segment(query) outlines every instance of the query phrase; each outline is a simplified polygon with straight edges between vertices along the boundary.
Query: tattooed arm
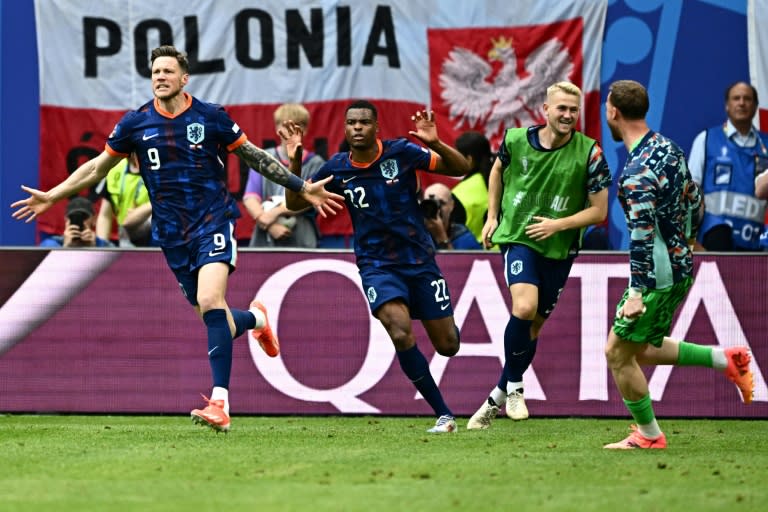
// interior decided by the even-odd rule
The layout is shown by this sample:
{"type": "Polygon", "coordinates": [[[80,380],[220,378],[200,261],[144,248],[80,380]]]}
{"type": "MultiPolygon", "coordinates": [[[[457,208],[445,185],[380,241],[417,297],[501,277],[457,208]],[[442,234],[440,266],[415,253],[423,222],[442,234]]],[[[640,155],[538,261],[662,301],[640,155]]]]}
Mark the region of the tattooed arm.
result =
{"type": "Polygon", "coordinates": [[[266,151],[256,146],[249,141],[247,141],[238,147],[234,152],[237,156],[251,168],[255,170],[271,181],[281,185],[290,190],[300,193],[305,192],[308,184],[302,179],[296,176],[289,170],[284,167],[276,158],[266,151]]]}
{"type": "Polygon", "coordinates": [[[339,202],[343,201],[343,197],[325,190],[324,186],[332,177],[313,183],[307,182],[287,169],[275,158],[267,152],[248,141],[233,151],[237,156],[250,167],[272,181],[285,187],[287,191],[297,193],[310,205],[314,207],[321,216],[326,217],[328,213],[334,214],[343,207],[339,202]]]}

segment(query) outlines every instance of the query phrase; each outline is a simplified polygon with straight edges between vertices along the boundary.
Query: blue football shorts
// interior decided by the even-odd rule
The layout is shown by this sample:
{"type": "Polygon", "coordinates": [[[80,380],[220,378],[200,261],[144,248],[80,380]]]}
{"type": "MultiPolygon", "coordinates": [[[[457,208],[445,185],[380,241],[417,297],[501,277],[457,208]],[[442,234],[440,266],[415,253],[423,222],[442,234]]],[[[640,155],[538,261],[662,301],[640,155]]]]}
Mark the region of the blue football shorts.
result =
{"type": "Polygon", "coordinates": [[[207,263],[222,262],[229,264],[231,274],[235,269],[237,256],[237,244],[234,236],[235,222],[231,221],[220,226],[214,231],[189,241],[185,244],[173,247],[163,247],[162,249],[168,264],[175,275],[182,292],[191,305],[197,306],[198,270],[207,263]]]}
{"type": "Polygon", "coordinates": [[[435,261],[418,265],[375,267],[364,267],[359,269],[364,292],[368,300],[369,306],[373,313],[385,303],[397,299],[402,299],[409,308],[411,319],[430,320],[452,316],[453,312],[449,290],[446,282],[435,261]]]}
{"type": "Polygon", "coordinates": [[[525,283],[534,285],[538,287],[538,304],[537,313],[544,318],[548,318],[552,312],[567,281],[575,256],[570,256],[562,261],[545,257],[529,247],[521,244],[504,244],[500,246],[503,261],[505,279],[508,287],[514,284],[525,283]]]}

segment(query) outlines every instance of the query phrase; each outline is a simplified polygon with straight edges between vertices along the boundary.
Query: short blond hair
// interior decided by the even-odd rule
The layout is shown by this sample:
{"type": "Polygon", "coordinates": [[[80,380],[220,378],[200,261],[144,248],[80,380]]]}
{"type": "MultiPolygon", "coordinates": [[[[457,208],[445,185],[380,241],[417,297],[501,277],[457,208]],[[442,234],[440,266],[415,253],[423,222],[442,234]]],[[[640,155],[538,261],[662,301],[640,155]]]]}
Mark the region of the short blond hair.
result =
{"type": "Polygon", "coordinates": [[[302,104],[296,103],[287,103],[278,107],[274,112],[273,118],[274,118],[275,125],[282,125],[283,122],[290,120],[300,125],[308,126],[310,117],[309,112],[302,104]]]}
{"type": "Polygon", "coordinates": [[[567,81],[561,81],[551,85],[547,89],[547,99],[550,100],[553,95],[558,92],[564,92],[562,93],[577,96],[580,100],[582,96],[582,92],[579,87],[572,83],[567,81]]]}

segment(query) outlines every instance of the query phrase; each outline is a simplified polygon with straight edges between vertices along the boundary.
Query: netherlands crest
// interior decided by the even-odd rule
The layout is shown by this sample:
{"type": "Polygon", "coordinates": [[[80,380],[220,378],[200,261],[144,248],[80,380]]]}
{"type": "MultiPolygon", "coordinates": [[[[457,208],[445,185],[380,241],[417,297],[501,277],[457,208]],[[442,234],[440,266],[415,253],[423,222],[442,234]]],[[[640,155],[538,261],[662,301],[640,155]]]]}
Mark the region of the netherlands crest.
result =
{"type": "Polygon", "coordinates": [[[399,171],[398,166],[396,161],[392,159],[389,159],[384,161],[380,164],[381,174],[389,180],[393,179],[398,175],[399,171]]]}
{"type": "Polygon", "coordinates": [[[187,126],[187,140],[192,144],[197,144],[201,143],[204,139],[205,135],[204,130],[204,125],[199,123],[192,123],[187,126]]]}

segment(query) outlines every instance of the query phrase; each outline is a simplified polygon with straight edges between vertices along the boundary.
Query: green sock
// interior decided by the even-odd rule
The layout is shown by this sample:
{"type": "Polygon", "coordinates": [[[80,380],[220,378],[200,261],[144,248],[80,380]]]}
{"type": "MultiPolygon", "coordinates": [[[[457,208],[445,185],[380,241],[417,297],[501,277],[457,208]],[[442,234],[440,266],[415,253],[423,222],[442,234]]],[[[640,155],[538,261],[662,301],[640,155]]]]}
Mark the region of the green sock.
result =
{"type": "Polygon", "coordinates": [[[683,341],[680,341],[679,346],[679,351],[677,365],[680,366],[700,366],[712,368],[713,366],[712,353],[712,347],[699,345],[683,341]]]}
{"type": "Polygon", "coordinates": [[[650,424],[655,420],[655,416],[652,405],[650,394],[649,394],[637,401],[631,401],[624,399],[625,406],[627,407],[638,425],[646,425],[650,424]]]}

